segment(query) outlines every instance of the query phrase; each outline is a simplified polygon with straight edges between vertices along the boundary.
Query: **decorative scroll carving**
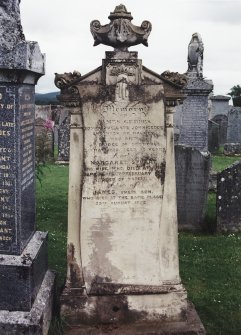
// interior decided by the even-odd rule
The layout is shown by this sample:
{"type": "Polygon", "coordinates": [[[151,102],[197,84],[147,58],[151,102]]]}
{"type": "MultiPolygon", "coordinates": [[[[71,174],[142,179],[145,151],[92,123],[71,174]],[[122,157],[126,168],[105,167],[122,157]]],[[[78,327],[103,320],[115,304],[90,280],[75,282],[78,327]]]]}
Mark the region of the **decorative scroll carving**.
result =
{"type": "Polygon", "coordinates": [[[188,47],[188,72],[196,72],[198,77],[202,77],[203,75],[203,58],[204,46],[200,34],[196,33],[195,32],[192,36],[191,40],[188,47]]]}
{"type": "Polygon", "coordinates": [[[67,73],[61,74],[55,73],[55,82],[54,80],[56,87],[58,87],[59,89],[63,89],[71,85],[71,83],[72,83],[81,78],[81,74],[77,71],[72,72],[74,73],[67,73]]]}
{"type": "Polygon", "coordinates": [[[20,10],[19,5],[21,0],[0,0],[0,18],[1,22],[0,29],[0,50],[3,52],[7,52],[11,50],[20,42],[25,40],[25,37],[23,33],[20,16],[20,10]]]}
{"type": "Polygon", "coordinates": [[[140,27],[134,25],[130,22],[133,18],[124,5],[120,5],[115,8],[114,12],[111,12],[109,18],[111,22],[109,24],[102,26],[98,20],[91,21],[90,28],[91,32],[94,38],[94,46],[101,44],[108,45],[120,50],[125,51],[131,46],[137,45],[142,43],[143,45],[148,46],[148,42],[147,40],[152,28],[151,22],[147,21],[143,21],[140,27]]]}
{"type": "Polygon", "coordinates": [[[179,86],[184,87],[187,83],[187,77],[183,74],[179,74],[181,73],[175,72],[166,71],[161,74],[161,76],[165,79],[166,79],[171,82],[179,86]]]}

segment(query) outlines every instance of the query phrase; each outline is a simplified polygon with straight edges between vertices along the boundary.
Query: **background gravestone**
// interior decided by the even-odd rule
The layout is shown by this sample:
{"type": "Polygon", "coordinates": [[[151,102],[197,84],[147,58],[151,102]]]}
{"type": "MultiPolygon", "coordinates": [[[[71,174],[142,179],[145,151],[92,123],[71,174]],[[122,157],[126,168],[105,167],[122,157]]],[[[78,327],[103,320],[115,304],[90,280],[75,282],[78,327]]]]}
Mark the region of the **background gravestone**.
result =
{"type": "Polygon", "coordinates": [[[58,163],[66,163],[69,161],[70,135],[70,116],[66,116],[62,123],[59,125],[58,132],[58,163]]]}
{"type": "Polygon", "coordinates": [[[235,163],[226,169],[221,172],[217,174],[217,227],[218,231],[225,232],[241,232],[241,161],[235,163]]]}
{"type": "Polygon", "coordinates": [[[241,154],[241,107],[231,107],[228,114],[228,121],[227,138],[227,142],[224,146],[224,153],[228,155],[241,154]]]}
{"type": "Polygon", "coordinates": [[[208,150],[209,152],[214,153],[219,149],[219,124],[211,120],[208,120],[208,150]]]}
{"type": "Polygon", "coordinates": [[[71,325],[82,325],[78,330],[78,335],[87,334],[87,329],[93,334],[100,334],[98,329],[104,324],[111,324],[110,334],[115,334],[115,325],[120,328],[122,333],[138,334],[141,328],[143,334],[160,334],[160,329],[175,334],[204,334],[204,329],[196,317],[194,310],[194,322],[190,323],[186,295],[179,276],[178,257],[174,154],[173,145],[173,109],[184,97],[181,90],[186,79],[183,75],[169,73],[157,74],[143,66],[136,52],[129,52],[128,47],[141,43],[147,46],[147,39],[151,30],[151,23],[145,20],[139,28],[131,24],[132,16],[123,5],[119,5],[109,16],[110,24],[103,26],[96,20],[91,22],[91,29],[96,45],[103,43],[114,47],[114,51],[107,52],[101,66],[82,77],[75,73],[56,74],[56,86],[61,89],[60,101],[67,106],[71,114],[70,141],[68,236],[68,271],[66,287],[61,298],[61,313],[71,325]],[[141,322],[145,323],[142,329],[141,322]]]}
{"type": "Polygon", "coordinates": [[[224,145],[227,141],[227,133],[228,123],[228,119],[227,115],[217,115],[211,120],[213,121],[217,124],[219,125],[219,145],[224,145]]]}
{"type": "Polygon", "coordinates": [[[212,119],[217,115],[227,115],[229,111],[230,106],[229,103],[230,97],[221,95],[218,95],[210,97],[211,103],[211,108],[210,119],[212,119]]]}
{"type": "Polygon", "coordinates": [[[208,121],[209,115],[208,97],[213,88],[212,81],[203,79],[203,56],[204,48],[200,34],[194,33],[188,47],[188,69],[187,73],[188,81],[185,90],[187,97],[184,101],[182,108],[182,113],[179,139],[178,144],[191,146],[201,151],[208,151],[208,121]]]}
{"type": "Polygon", "coordinates": [[[34,120],[35,116],[34,107],[34,87],[39,77],[44,74],[44,57],[41,53],[37,42],[26,42],[21,28],[19,9],[19,1],[0,2],[0,29],[1,33],[0,60],[0,183],[0,315],[0,334],[47,334],[51,316],[51,304],[54,274],[47,270],[47,233],[36,232],[35,219],[35,161],[34,120]]]}
{"type": "Polygon", "coordinates": [[[176,183],[177,189],[177,206],[178,224],[179,230],[187,230],[194,231],[203,230],[203,226],[207,199],[209,180],[209,173],[211,160],[210,159],[210,155],[206,153],[202,153],[198,150],[194,148],[186,146],[176,145],[175,150],[176,183]]]}

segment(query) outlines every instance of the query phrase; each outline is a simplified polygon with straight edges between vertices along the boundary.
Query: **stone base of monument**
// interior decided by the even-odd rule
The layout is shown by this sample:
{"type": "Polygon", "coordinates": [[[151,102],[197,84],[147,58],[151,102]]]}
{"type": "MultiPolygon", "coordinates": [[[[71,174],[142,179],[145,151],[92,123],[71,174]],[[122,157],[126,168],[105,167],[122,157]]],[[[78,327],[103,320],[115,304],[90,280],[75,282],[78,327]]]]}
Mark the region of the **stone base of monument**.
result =
{"type": "Polygon", "coordinates": [[[72,327],[68,330],[65,331],[64,335],[106,335],[104,334],[113,335],[205,335],[206,332],[198,315],[194,307],[191,303],[188,303],[187,309],[184,315],[183,320],[179,321],[171,321],[163,319],[157,319],[154,321],[133,321],[132,323],[120,324],[122,323],[112,324],[100,324],[93,326],[83,325],[72,327]]]}
{"type": "Polygon", "coordinates": [[[53,294],[54,291],[55,273],[48,270],[46,273],[43,281],[33,305],[29,312],[19,311],[12,311],[12,312],[5,310],[0,310],[0,334],[9,335],[23,335],[27,334],[36,335],[47,335],[49,329],[50,323],[52,316],[53,294]]]}
{"type": "Polygon", "coordinates": [[[0,334],[15,334],[19,335],[24,334],[32,334],[43,335],[47,334],[52,313],[52,305],[55,276],[52,272],[47,271],[48,264],[47,243],[47,233],[37,231],[33,236],[23,251],[21,255],[9,255],[1,254],[0,261],[0,281],[1,285],[0,290],[0,334]]]}
{"type": "MultiPolygon", "coordinates": [[[[109,329],[108,334],[124,335],[129,334],[133,335],[150,334],[154,335],[159,334],[199,334],[205,334],[204,328],[193,306],[187,303],[187,299],[186,292],[182,285],[167,285],[152,287],[145,287],[146,293],[141,295],[140,290],[144,290],[144,287],[133,286],[131,287],[119,287],[119,293],[106,295],[92,295],[85,296],[75,290],[65,290],[61,298],[62,302],[61,313],[72,329],[78,328],[73,334],[85,335],[89,334],[94,335],[98,335],[105,334],[105,330],[109,329]],[[128,294],[123,293],[129,290],[128,294]]],[[[71,330],[65,334],[72,335],[71,330]]]]}

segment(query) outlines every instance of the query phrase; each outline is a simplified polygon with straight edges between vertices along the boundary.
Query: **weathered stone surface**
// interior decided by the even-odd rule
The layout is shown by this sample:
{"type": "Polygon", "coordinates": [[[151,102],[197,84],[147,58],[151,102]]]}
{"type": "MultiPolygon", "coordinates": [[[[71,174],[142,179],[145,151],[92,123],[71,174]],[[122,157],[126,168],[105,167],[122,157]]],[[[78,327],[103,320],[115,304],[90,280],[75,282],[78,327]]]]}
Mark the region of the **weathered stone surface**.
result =
{"type": "Polygon", "coordinates": [[[0,9],[0,18],[1,22],[0,31],[0,53],[6,53],[12,50],[15,45],[20,42],[25,40],[25,38],[22,29],[20,18],[20,11],[19,6],[20,0],[1,0],[0,9]]]}
{"type": "Polygon", "coordinates": [[[114,335],[196,335],[205,335],[206,333],[204,328],[192,304],[188,304],[187,317],[185,321],[173,322],[172,323],[159,320],[154,322],[135,322],[131,324],[108,325],[104,325],[97,327],[86,326],[76,327],[75,329],[67,330],[65,331],[64,335],[103,335],[107,334],[114,335]]]}
{"type": "Polygon", "coordinates": [[[15,311],[19,310],[24,311],[30,311],[43,279],[46,271],[47,271],[47,233],[36,232],[33,237],[24,250],[21,255],[17,256],[13,255],[5,255],[1,254],[0,259],[0,280],[1,284],[0,291],[0,310],[4,310],[15,311]]]}
{"type": "Polygon", "coordinates": [[[228,156],[232,156],[239,155],[241,154],[241,143],[225,143],[224,146],[224,154],[228,156]]]}
{"type": "Polygon", "coordinates": [[[217,230],[224,232],[236,232],[241,231],[241,168],[241,161],[235,163],[226,169],[221,172],[217,174],[217,230]]]}
{"type": "Polygon", "coordinates": [[[216,152],[219,148],[219,124],[211,120],[208,120],[208,151],[212,153],[216,152]]]}
{"type": "Polygon", "coordinates": [[[236,143],[241,143],[241,107],[231,107],[228,114],[228,122],[227,139],[227,143],[233,143],[238,144],[236,143]]]}
{"type": "Polygon", "coordinates": [[[178,144],[191,146],[201,151],[207,152],[208,148],[208,122],[209,112],[208,97],[213,88],[212,81],[203,79],[203,53],[204,47],[200,35],[196,33],[193,36],[188,48],[188,70],[186,74],[188,78],[185,88],[185,92],[187,93],[187,97],[184,102],[181,111],[181,120],[179,120],[179,135],[178,144]]]}
{"type": "Polygon", "coordinates": [[[219,125],[219,145],[224,145],[227,141],[227,133],[228,123],[228,119],[227,115],[217,115],[211,120],[213,121],[217,124],[219,125]]]}
{"type": "Polygon", "coordinates": [[[176,181],[177,185],[177,204],[178,226],[180,230],[187,230],[194,231],[201,230],[203,226],[208,189],[210,164],[210,155],[202,153],[191,147],[176,145],[175,148],[176,181]]]}
{"type": "Polygon", "coordinates": [[[227,96],[219,95],[215,95],[217,96],[213,96],[210,98],[211,102],[211,113],[210,118],[212,119],[217,115],[226,115],[227,117],[229,110],[230,106],[229,105],[229,101],[231,98],[227,96]]]}
{"type": "Polygon", "coordinates": [[[56,85],[61,88],[60,102],[66,106],[71,113],[70,128],[69,210],[68,215],[68,270],[66,287],[61,298],[61,314],[73,325],[93,325],[100,329],[105,324],[110,324],[114,327],[123,324],[131,325],[135,322],[158,322],[162,320],[168,321],[170,329],[172,322],[185,322],[187,313],[187,296],[179,276],[177,233],[176,192],[174,154],[173,113],[175,106],[183,100],[184,96],[182,90],[186,76],[170,72],[159,75],[143,66],[136,52],[127,52],[129,27],[125,21],[123,11],[130,17],[130,13],[123,9],[117,22],[120,29],[118,37],[123,39],[124,43],[112,44],[117,48],[112,52],[107,52],[101,67],[75,80],[72,75],[67,75],[72,81],[66,79],[66,74],[56,76],[56,85]]]}
{"type": "Polygon", "coordinates": [[[112,46],[115,48],[127,51],[128,47],[142,43],[143,45],[148,46],[148,37],[151,31],[152,27],[151,23],[148,21],[143,21],[141,26],[139,27],[132,24],[131,21],[133,18],[124,5],[120,5],[115,8],[114,12],[110,13],[109,19],[112,21],[107,25],[101,26],[100,22],[97,20],[92,21],[90,25],[91,31],[95,41],[94,46],[101,44],[112,46]]]}
{"type": "Polygon", "coordinates": [[[9,335],[24,335],[28,334],[35,335],[47,335],[49,329],[50,323],[52,316],[53,296],[55,280],[55,272],[47,271],[41,285],[36,298],[32,307],[29,312],[19,311],[13,311],[13,312],[5,310],[0,311],[0,334],[9,335]]]}
{"type": "Polygon", "coordinates": [[[69,161],[70,135],[70,116],[66,116],[62,123],[59,125],[58,132],[58,161],[61,162],[67,162],[69,161]]]}

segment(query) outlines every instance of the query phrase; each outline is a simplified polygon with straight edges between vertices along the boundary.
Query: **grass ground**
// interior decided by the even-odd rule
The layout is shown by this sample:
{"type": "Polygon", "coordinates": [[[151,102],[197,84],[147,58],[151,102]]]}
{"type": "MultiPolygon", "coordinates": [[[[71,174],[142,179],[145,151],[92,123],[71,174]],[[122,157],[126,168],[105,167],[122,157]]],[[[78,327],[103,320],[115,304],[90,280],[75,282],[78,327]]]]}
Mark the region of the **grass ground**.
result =
{"type": "MultiPolygon", "coordinates": [[[[179,233],[180,272],[183,282],[187,290],[189,298],[195,305],[200,317],[204,324],[208,335],[241,335],[241,235],[237,234],[222,235],[216,234],[209,235],[205,234],[201,234],[179,233]]],[[[58,295],[64,283],[66,270],[66,246],[67,224],[67,202],[68,166],[59,166],[51,165],[44,169],[44,176],[42,179],[42,185],[37,181],[37,226],[39,230],[45,231],[49,231],[49,266],[58,272],[58,295]]],[[[213,166],[215,170],[223,169],[240,158],[222,157],[218,156],[213,158],[213,166]]],[[[215,221],[215,193],[211,193],[209,196],[207,220],[215,221]]],[[[51,333],[56,335],[61,334],[61,324],[56,318],[51,333]]]]}

